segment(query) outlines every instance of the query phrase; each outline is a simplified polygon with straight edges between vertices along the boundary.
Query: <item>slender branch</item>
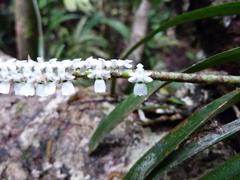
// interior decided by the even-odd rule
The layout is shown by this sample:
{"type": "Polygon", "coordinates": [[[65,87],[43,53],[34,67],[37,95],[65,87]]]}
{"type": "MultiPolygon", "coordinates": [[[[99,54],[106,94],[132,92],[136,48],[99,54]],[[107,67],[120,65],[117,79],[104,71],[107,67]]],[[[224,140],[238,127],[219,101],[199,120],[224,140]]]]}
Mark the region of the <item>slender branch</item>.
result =
{"type": "MultiPolygon", "coordinates": [[[[204,84],[224,84],[229,85],[240,86],[240,76],[222,75],[208,75],[204,74],[188,73],[169,72],[165,72],[161,71],[160,72],[156,71],[145,71],[151,73],[150,77],[154,80],[166,81],[183,82],[193,83],[204,84]]],[[[129,74],[135,72],[132,70],[124,70],[122,74],[119,74],[118,70],[113,70],[115,71],[111,71],[111,77],[114,78],[123,78],[127,79],[131,77],[129,74]]],[[[77,72],[76,71],[73,75],[77,78],[83,77],[87,77],[88,73],[81,75],[77,72]]]]}

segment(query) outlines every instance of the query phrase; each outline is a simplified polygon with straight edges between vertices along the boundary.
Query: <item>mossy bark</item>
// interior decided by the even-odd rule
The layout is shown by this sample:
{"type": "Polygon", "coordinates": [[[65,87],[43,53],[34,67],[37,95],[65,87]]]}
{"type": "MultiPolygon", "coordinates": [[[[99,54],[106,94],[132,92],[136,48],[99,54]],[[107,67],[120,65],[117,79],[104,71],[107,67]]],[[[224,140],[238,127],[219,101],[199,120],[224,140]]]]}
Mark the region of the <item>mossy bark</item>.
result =
{"type": "Polygon", "coordinates": [[[23,0],[25,1],[19,0],[15,0],[15,16],[16,22],[15,26],[16,34],[17,45],[18,55],[18,59],[26,59],[29,54],[31,58],[36,59],[36,58],[38,54],[38,37],[37,22],[36,15],[34,9],[32,0],[23,0]]]}

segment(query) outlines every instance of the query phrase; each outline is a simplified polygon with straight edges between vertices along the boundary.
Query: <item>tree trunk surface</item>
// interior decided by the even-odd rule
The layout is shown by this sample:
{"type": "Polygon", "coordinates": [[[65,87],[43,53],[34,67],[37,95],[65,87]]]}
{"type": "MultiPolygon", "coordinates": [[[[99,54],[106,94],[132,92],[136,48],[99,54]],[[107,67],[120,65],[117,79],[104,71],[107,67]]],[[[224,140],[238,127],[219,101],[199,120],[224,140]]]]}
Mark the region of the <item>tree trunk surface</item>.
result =
{"type": "Polygon", "coordinates": [[[16,22],[15,27],[17,43],[18,56],[17,54],[18,59],[26,59],[29,54],[32,59],[36,59],[38,51],[38,38],[37,21],[36,16],[33,5],[32,0],[27,0],[21,1],[23,0],[15,0],[15,16],[16,22]]]}

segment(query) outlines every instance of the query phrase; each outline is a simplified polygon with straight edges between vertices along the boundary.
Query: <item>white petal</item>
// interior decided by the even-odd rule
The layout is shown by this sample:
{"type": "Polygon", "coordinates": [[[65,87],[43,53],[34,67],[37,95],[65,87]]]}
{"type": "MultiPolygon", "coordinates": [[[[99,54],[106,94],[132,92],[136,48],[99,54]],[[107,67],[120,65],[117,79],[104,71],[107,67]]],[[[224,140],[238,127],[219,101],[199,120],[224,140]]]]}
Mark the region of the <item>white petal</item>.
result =
{"type": "Polygon", "coordinates": [[[93,70],[93,72],[87,76],[88,78],[93,79],[95,78],[96,74],[93,70]]]}
{"type": "Polygon", "coordinates": [[[56,82],[49,82],[45,85],[44,92],[46,95],[51,95],[55,93],[56,89],[56,82]]]}
{"type": "Polygon", "coordinates": [[[148,91],[146,84],[142,83],[136,83],[134,87],[134,94],[139,96],[143,96],[147,95],[148,91]]]}
{"type": "Polygon", "coordinates": [[[101,79],[102,80],[97,79],[96,81],[95,79],[94,87],[94,91],[97,93],[105,93],[106,91],[106,86],[105,81],[101,79]]]}
{"type": "Polygon", "coordinates": [[[41,96],[46,96],[49,94],[44,93],[44,90],[46,85],[44,84],[37,84],[36,91],[36,95],[41,96]]]}
{"type": "Polygon", "coordinates": [[[133,76],[129,78],[128,81],[132,83],[135,83],[137,80],[137,76],[133,76]]]}
{"type": "Polygon", "coordinates": [[[24,83],[15,83],[14,85],[14,89],[15,95],[21,95],[19,94],[22,84],[24,83]]]}
{"type": "Polygon", "coordinates": [[[143,78],[143,82],[148,83],[152,82],[154,80],[152,78],[148,76],[144,76],[143,78]]]}
{"type": "Polygon", "coordinates": [[[0,93],[4,94],[8,94],[10,90],[10,83],[8,82],[1,82],[0,85],[0,93]]]}
{"type": "Polygon", "coordinates": [[[66,81],[68,82],[63,82],[62,85],[61,89],[62,95],[67,95],[65,96],[70,95],[71,95],[75,93],[75,89],[71,81],[66,81]]]}
{"type": "Polygon", "coordinates": [[[34,84],[30,83],[23,83],[20,89],[19,94],[20,95],[29,96],[33,96],[35,93],[34,84]]]}
{"type": "Polygon", "coordinates": [[[132,68],[132,63],[131,65],[132,61],[133,60],[125,60],[124,63],[124,67],[127,68],[132,68]]]}

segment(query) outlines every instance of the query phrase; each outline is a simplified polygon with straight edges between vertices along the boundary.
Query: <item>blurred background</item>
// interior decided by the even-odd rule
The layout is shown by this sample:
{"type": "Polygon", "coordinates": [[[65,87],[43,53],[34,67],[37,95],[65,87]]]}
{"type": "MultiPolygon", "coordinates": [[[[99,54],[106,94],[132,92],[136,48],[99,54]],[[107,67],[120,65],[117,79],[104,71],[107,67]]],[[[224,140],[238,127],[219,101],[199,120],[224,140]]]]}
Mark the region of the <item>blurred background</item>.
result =
{"type": "MultiPolygon", "coordinates": [[[[0,0],[0,50],[3,53],[19,59],[26,59],[29,54],[34,59],[40,55],[47,59],[55,57],[59,59],[87,58],[91,56],[108,59],[121,58],[124,53],[133,45],[152,31],[168,20],[182,13],[209,6],[238,0],[204,0],[200,1],[188,0],[135,0],[131,1],[125,0],[64,0],[60,1],[48,0],[0,0]]],[[[195,62],[203,59],[211,55],[239,46],[240,39],[239,35],[240,21],[238,16],[230,16],[226,17],[213,18],[189,23],[169,29],[165,32],[159,32],[143,46],[134,51],[128,58],[134,60],[134,64],[141,62],[148,68],[158,70],[165,70],[176,71],[187,67],[195,62]]]]}

